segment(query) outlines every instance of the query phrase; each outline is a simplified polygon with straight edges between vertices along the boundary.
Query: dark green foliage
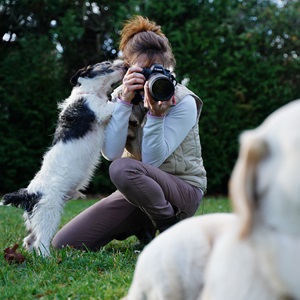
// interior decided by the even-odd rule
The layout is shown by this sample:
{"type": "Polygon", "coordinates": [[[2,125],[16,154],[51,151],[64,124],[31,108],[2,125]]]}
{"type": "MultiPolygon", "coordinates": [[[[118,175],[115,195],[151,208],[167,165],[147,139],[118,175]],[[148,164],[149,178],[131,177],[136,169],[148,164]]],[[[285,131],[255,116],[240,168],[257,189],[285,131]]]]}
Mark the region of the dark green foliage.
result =
{"type": "Polygon", "coordinates": [[[0,123],[1,130],[0,137],[2,142],[0,147],[1,151],[0,166],[1,189],[7,190],[7,188],[26,184],[30,178],[38,170],[43,153],[50,144],[52,139],[50,135],[54,130],[55,122],[57,115],[57,101],[60,101],[63,97],[64,88],[61,81],[61,74],[65,74],[57,62],[56,58],[52,54],[54,47],[51,41],[45,36],[38,36],[29,33],[19,41],[17,48],[10,51],[9,54],[2,58],[1,75],[6,74],[1,78],[0,89],[1,106],[0,123]]]}
{"type": "MultiPolygon", "coordinates": [[[[0,43],[0,59],[1,63],[0,82],[0,129],[0,137],[2,142],[0,146],[0,193],[11,191],[21,187],[25,187],[39,169],[43,154],[51,144],[57,118],[57,104],[69,95],[72,87],[68,80],[79,68],[100,61],[117,57],[117,45],[118,31],[126,15],[126,5],[122,5],[119,9],[108,1],[102,1],[97,10],[94,4],[84,1],[75,1],[52,0],[34,1],[21,0],[19,1],[0,1],[0,31],[3,37],[0,43]],[[120,15],[119,10],[123,16],[115,22],[114,18],[120,15]]],[[[94,182],[91,186],[97,192],[103,189],[107,192],[113,189],[107,174],[108,162],[99,167],[105,170],[96,174],[94,182]]]]}
{"type": "MultiPolygon", "coordinates": [[[[183,80],[188,81],[188,86],[201,97],[204,103],[200,125],[201,139],[205,166],[208,172],[208,194],[227,194],[227,182],[236,159],[238,147],[238,137],[242,130],[256,127],[273,111],[284,104],[300,96],[300,71],[300,1],[286,1],[285,6],[279,7],[270,0],[195,0],[177,1],[172,0],[160,1],[102,1],[92,2],[86,1],[46,0],[36,1],[22,0],[18,1],[0,0],[0,34],[5,37],[0,43],[0,137],[2,142],[0,146],[0,192],[6,192],[25,186],[39,168],[43,153],[51,143],[57,116],[57,103],[69,95],[71,89],[69,79],[77,69],[92,63],[117,57],[119,34],[123,21],[135,14],[142,14],[158,22],[170,40],[177,60],[176,74],[179,81],[183,80]]],[[[108,162],[103,162],[90,185],[89,192],[109,193],[113,188],[108,176],[108,162]]]]}

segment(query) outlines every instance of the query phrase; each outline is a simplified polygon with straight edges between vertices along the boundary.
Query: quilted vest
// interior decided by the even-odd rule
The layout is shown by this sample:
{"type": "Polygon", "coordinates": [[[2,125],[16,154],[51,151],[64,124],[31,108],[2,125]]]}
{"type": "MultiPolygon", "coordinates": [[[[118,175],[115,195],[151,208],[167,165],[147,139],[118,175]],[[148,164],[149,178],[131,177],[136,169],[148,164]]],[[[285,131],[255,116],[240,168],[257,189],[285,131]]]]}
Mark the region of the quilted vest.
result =
{"type": "MultiPolygon", "coordinates": [[[[186,87],[178,83],[175,88],[175,99],[177,104],[180,103],[185,96],[190,95],[195,99],[197,107],[197,122],[180,145],[162,164],[159,169],[176,176],[191,184],[200,188],[205,192],[207,187],[207,183],[206,172],[203,163],[199,133],[199,128],[198,124],[201,113],[203,103],[201,99],[186,87]]],[[[147,115],[142,102],[138,105],[134,105],[132,109],[132,114],[129,121],[128,135],[125,149],[122,157],[131,157],[141,161],[141,153],[143,128],[147,118],[147,115]]],[[[121,86],[115,90],[112,96],[116,98],[122,89],[121,86]]]]}

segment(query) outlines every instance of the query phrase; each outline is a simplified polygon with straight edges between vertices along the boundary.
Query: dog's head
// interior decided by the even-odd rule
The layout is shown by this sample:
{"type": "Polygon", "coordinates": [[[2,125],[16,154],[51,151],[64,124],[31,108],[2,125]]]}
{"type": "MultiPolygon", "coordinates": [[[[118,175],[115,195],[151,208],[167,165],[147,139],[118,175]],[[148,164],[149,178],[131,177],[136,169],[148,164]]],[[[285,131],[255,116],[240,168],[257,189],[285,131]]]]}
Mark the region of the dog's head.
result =
{"type": "Polygon", "coordinates": [[[241,135],[239,156],[231,177],[229,185],[230,196],[232,201],[234,210],[241,219],[240,236],[242,238],[246,237],[252,230],[254,223],[264,226],[272,230],[293,234],[300,234],[300,181],[299,177],[300,165],[300,100],[296,100],[284,106],[273,113],[256,129],[247,131],[241,135]]]}
{"type": "Polygon", "coordinates": [[[83,87],[85,91],[98,93],[105,94],[109,94],[116,85],[120,83],[126,73],[126,69],[123,61],[119,60],[112,61],[114,62],[107,61],[88,66],[88,67],[78,70],[70,80],[71,84],[75,86],[79,86],[83,87]]]}

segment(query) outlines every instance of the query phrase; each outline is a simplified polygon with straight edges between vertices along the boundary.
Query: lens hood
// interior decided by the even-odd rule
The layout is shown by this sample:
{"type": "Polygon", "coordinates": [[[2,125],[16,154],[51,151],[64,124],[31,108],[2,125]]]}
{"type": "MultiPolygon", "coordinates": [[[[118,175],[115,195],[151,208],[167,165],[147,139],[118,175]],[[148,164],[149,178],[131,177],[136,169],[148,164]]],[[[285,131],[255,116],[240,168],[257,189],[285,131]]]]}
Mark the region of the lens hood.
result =
{"type": "Polygon", "coordinates": [[[175,88],[173,83],[169,78],[168,76],[159,73],[155,73],[150,76],[148,80],[149,84],[149,88],[150,94],[156,102],[157,101],[168,101],[174,94],[175,88]]]}

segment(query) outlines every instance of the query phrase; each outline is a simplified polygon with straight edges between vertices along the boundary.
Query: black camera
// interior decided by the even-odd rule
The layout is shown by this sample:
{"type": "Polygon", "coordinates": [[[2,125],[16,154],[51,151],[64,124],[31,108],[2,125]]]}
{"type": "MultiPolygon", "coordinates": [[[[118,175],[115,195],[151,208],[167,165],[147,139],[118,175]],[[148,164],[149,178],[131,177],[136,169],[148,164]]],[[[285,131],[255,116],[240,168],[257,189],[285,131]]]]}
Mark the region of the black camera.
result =
{"type": "MultiPolygon", "coordinates": [[[[142,73],[149,82],[149,88],[150,94],[155,101],[166,101],[170,99],[174,95],[176,83],[175,77],[173,76],[169,70],[165,69],[162,65],[158,64],[154,64],[149,68],[143,68],[142,73]]],[[[141,94],[140,96],[140,91],[136,91],[135,96],[132,100],[132,104],[138,104],[142,99],[141,94]]]]}

